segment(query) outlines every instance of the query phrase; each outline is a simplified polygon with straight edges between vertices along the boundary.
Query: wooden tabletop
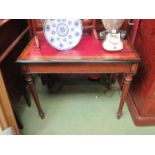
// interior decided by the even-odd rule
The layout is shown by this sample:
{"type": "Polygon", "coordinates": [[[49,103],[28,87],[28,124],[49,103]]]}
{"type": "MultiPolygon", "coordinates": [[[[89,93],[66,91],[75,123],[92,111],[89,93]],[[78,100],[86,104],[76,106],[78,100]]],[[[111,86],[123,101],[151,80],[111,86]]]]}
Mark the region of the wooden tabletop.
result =
{"type": "Polygon", "coordinates": [[[140,58],[135,49],[130,45],[128,41],[125,40],[123,41],[124,49],[118,52],[111,52],[107,51],[102,48],[102,41],[98,40],[96,40],[93,36],[87,35],[83,36],[83,37],[80,42],[77,46],[70,50],[62,51],[56,49],[50,46],[42,34],[40,36],[39,34],[39,39],[41,48],[39,51],[35,43],[34,38],[32,39],[25,49],[18,58],[17,62],[22,63],[36,63],[65,62],[131,62],[139,62],[140,58]]]}

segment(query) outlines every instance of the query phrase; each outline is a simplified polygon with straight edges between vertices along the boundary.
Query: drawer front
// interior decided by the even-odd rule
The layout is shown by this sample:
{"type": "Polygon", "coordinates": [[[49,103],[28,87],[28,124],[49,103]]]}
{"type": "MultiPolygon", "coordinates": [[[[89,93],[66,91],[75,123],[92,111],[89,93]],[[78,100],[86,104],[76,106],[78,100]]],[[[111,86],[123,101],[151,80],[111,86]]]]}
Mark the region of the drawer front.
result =
{"type": "Polygon", "coordinates": [[[106,63],[107,64],[99,63],[55,63],[51,64],[28,64],[26,68],[25,65],[23,68],[25,73],[29,72],[32,73],[123,73],[136,72],[132,70],[131,69],[131,65],[127,63],[114,64],[106,63]]]}

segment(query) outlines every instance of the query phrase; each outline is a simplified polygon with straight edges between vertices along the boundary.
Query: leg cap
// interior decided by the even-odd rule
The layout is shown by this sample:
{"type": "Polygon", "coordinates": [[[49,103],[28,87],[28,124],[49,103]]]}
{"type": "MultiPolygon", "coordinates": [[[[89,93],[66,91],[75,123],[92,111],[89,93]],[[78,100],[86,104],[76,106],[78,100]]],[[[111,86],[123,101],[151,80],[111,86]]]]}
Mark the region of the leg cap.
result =
{"type": "Polygon", "coordinates": [[[122,113],[117,113],[117,118],[119,121],[120,117],[121,119],[122,113]]]}
{"type": "Polygon", "coordinates": [[[40,114],[38,115],[42,118],[40,119],[44,119],[45,117],[45,115],[43,111],[42,111],[38,113],[40,114]]]}

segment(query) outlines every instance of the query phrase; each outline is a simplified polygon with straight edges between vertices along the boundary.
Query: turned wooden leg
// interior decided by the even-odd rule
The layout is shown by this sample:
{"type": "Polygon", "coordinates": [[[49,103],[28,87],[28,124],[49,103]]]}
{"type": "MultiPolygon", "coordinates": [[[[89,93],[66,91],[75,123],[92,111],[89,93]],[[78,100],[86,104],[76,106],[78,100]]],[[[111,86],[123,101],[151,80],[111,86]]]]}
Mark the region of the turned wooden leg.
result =
{"type": "Polygon", "coordinates": [[[22,129],[24,128],[23,124],[20,118],[16,112],[14,110],[14,114],[19,128],[22,129]]]}
{"type": "Polygon", "coordinates": [[[122,80],[120,82],[120,90],[124,89],[123,88],[124,80],[124,78],[125,80],[124,75],[120,76],[122,77],[122,80]]]}
{"type": "Polygon", "coordinates": [[[117,114],[117,119],[120,119],[122,115],[122,112],[123,108],[127,95],[129,89],[133,76],[133,74],[126,74],[124,78],[124,81],[123,85],[121,98],[118,111],[117,114]]]}
{"type": "Polygon", "coordinates": [[[115,74],[108,74],[108,83],[110,90],[112,85],[113,84],[116,82],[117,75],[115,74]]]}
{"type": "Polygon", "coordinates": [[[41,81],[43,85],[46,85],[47,83],[47,75],[43,74],[45,75],[40,75],[41,81]]]}
{"type": "Polygon", "coordinates": [[[25,79],[27,83],[27,84],[29,87],[29,89],[34,99],[36,106],[38,110],[38,112],[41,118],[43,119],[44,117],[44,113],[41,107],[38,96],[36,90],[36,89],[33,82],[32,77],[30,74],[26,74],[28,75],[25,75],[25,79]]]}
{"type": "Polygon", "coordinates": [[[24,97],[26,101],[27,106],[30,107],[31,106],[31,102],[29,92],[29,86],[26,84],[23,94],[24,94],[24,97]]]}

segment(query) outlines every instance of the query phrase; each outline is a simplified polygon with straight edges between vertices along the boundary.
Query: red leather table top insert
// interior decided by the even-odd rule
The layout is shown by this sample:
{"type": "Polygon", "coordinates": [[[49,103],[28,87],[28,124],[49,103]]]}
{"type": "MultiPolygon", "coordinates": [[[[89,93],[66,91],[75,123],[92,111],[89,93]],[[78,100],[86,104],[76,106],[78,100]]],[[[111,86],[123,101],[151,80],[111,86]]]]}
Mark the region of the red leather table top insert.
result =
{"type": "Polygon", "coordinates": [[[87,35],[83,36],[83,37],[78,45],[72,49],[71,50],[61,51],[54,48],[49,45],[42,34],[40,35],[39,36],[39,40],[41,48],[39,51],[37,48],[34,40],[33,38],[19,57],[17,61],[20,62],[33,61],[37,62],[44,61],[54,60],[58,61],[65,60],[71,61],[70,60],[74,61],[79,60],[121,60],[139,60],[139,57],[135,50],[132,48],[128,42],[129,41],[123,41],[124,43],[124,48],[122,51],[116,52],[111,52],[105,51],[102,47],[102,41],[97,40],[92,36],[87,35]]]}

